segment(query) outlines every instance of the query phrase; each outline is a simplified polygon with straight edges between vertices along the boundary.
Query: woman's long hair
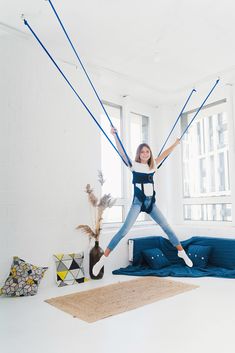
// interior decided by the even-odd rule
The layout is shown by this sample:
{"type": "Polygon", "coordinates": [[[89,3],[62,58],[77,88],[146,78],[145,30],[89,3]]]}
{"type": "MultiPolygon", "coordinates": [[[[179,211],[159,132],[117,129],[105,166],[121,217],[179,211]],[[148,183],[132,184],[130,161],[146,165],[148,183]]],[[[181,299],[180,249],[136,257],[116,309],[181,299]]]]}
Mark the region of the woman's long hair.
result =
{"type": "Polygon", "coordinates": [[[141,150],[145,147],[149,149],[150,153],[150,159],[149,157],[148,163],[150,170],[154,169],[155,167],[153,155],[151,149],[148,144],[144,143],[143,143],[139,145],[136,151],[135,161],[141,163],[140,156],[141,150]]]}

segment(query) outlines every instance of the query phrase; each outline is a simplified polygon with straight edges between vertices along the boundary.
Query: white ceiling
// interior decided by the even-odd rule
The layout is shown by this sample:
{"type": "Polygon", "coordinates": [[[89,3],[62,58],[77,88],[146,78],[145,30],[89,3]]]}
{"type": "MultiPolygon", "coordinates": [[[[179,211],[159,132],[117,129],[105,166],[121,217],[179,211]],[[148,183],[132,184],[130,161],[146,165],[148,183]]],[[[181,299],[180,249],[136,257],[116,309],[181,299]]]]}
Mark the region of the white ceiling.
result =
{"type": "MultiPolygon", "coordinates": [[[[107,72],[113,72],[115,75],[162,94],[171,94],[177,91],[194,86],[208,79],[216,80],[218,76],[235,69],[235,42],[234,38],[235,28],[235,2],[231,0],[105,0],[54,0],[53,3],[84,62],[107,72]]],[[[67,61],[76,63],[76,59],[65,38],[51,9],[49,2],[44,0],[0,0],[0,35],[24,35],[20,32],[28,33],[28,29],[24,25],[20,17],[23,13],[32,27],[53,53],[67,61]]]]}

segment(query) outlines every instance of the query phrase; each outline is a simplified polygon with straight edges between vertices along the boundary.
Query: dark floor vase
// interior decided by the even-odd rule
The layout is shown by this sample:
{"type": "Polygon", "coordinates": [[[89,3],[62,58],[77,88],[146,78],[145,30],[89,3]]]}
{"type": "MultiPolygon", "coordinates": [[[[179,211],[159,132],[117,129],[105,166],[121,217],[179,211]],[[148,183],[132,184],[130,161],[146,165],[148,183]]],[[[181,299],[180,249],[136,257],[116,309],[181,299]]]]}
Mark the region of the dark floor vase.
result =
{"type": "Polygon", "coordinates": [[[89,259],[89,273],[91,278],[94,279],[100,279],[103,277],[104,273],[104,267],[102,267],[98,275],[96,276],[93,275],[92,271],[93,267],[99,260],[100,259],[104,252],[100,246],[98,241],[95,241],[95,246],[90,250],[89,259]]]}

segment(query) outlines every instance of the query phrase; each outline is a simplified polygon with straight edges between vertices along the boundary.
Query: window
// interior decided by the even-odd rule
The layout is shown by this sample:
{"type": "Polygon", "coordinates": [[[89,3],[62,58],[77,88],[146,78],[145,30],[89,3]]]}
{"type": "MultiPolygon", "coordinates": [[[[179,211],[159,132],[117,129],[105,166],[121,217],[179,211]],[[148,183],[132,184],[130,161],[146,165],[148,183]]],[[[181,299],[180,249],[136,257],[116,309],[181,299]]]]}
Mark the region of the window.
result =
{"type": "MultiPolygon", "coordinates": [[[[198,117],[192,124],[183,139],[182,148],[183,174],[183,211],[185,220],[202,221],[232,221],[231,210],[231,196],[229,172],[229,153],[228,130],[228,122],[226,108],[226,104],[223,100],[220,104],[215,104],[202,110],[198,117]]],[[[195,112],[185,113],[182,117],[182,132],[194,116],[195,112]]]]}
{"type": "Polygon", "coordinates": [[[224,203],[220,204],[216,203],[218,204],[188,204],[184,205],[184,214],[185,220],[199,221],[232,221],[231,212],[231,204],[228,204],[224,203]]]}
{"type": "MultiPolygon", "coordinates": [[[[123,163],[121,159],[110,144],[106,138],[102,133],[101,136],[101,169],[104,176],[105,182],[102,188],[102,193],[110,193],[114,197],[118,199],[115,205],[104,213],[104,222],[122,222],[124,213],[123,209],[124,205],[123,198],[123,163]]],[[[120,106],[108,103],[103,103],[106,110],[113,124],[118,130],[120,138],[122,140],[122,107],[120,106]]],[[[101,125],[104,130],[110,138],[115,146],[115,143],[110,132],[110,124],[105,114],[101,114],[101,125]]]]}
{"type": "MultiPolygon", "coordinates": [[[[133,159],[135,158],[136,150],[139,144],[144,143],[148,143],[149,137],[149,118],[145,116],[138,114],[134,113],[130,113],[130,145],[131,155],[133,159]]],[[[144,213],[140,213],[137,219],[137,223],[139,221],[144,221],[149,219],[148,215],[144,213]]]]}
{"type": "Polygon", "coordinates": [[[137,146],[142,143],[148,143],[149,139],[149,128],[148,130],[149,124],[149,118],[145,116],[138,114],[134,113],[130,113],[130,148],[132,157],[134,158],[135,156],[137,146]]]}
{"type": "MultiPolygon", "coordinates": [[[[117,200],[115,205],[104,213],[104,223],[108,223],[123,222],[129,209],[131,196],[130,193],[130,187],[126,185],[130,182],[130,175],[121,159],[110,145],[105,136],[102,133],[101,142],[101,168],[106,181],[102,188],[102,193],[111,193],[117,200]]],[[[128,128],[124,130],[126,135],[128,130],[130,132],[128,140],[129,145],[123,144],[130,158],[134,158],[137,146],[143,142],[148,142],[149,134],[149,118],[145,116],[131,112],[129,114],[129,118],[126,123],[128,128]]],[[[124,134],[122,115],[122,107],[114,104],[105,102],[104,105],[112,121],[114,126],[118,129],[120,138],[122,142],[128,138],[124,134]]],[[[106,116],[102,113],[101,118],[101,124],[106,133],[109,134],[110,128],[110,124],[106,116]]],[[[143,221],[147,219],[142,212],[136,221],[143,221]]],[[[115,143],[111,135],[109,135],[114,143],[115,143]]]]}

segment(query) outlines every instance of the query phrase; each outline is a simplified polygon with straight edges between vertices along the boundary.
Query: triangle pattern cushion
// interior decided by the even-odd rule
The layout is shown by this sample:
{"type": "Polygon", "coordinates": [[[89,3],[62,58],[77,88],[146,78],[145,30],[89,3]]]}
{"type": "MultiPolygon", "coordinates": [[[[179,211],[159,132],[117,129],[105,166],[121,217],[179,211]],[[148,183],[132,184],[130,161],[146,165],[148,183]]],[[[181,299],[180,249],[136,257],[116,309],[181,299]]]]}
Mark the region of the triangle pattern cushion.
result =
{"type": "Polygon", "coordinates": [[[82,283],[88,279],[85,276],[83,266],[84,253],[82,252],[78,252],[80,253],[60,254],[54,254],[53,256],[55,261],[56,269],[56,275],[57,273],[56,282],[59,287],[60,287],[77,283],[82,283]]]}

